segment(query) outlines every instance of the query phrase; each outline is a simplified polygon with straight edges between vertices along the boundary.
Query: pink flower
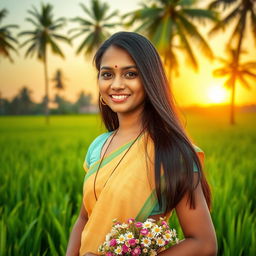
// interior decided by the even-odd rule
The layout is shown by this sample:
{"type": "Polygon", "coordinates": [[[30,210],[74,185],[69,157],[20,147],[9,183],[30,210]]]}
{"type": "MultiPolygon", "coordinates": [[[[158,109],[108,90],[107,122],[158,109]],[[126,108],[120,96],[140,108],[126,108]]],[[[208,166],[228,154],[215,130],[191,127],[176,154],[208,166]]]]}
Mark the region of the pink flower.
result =
{"type": "Polygon", "coordinates": [[[134,222],[136,220],[133,218],[129,218],[127,222],[130,224],[134,222]]]}
{"type": "Polygon", "coordinates": [[[166,221],[162,221],[162,225],[168,226],[167,222],[166,221]]]}
{"type": "Polygon", "coordinates": [[[132,250],[132,254],[133,256],[137,256],[141,254],[141,249],[137,247],[132,250]]]}
{"type": "Polygon", "coordinates": [[[132,246],[136,245],[136,240],[134,239],[129,239],[128,241],[131,246],[132,246]]]}
{"type": "MultiPolygon", "coordinates": [[[[116,239],[112,239],[109,243],[110,246],[115,246],[117,243],[116,239]]],[[[109,256],[110,256],[110,255],[109,254],[109,256]]]]}
{"type": "Polygon", "coordinates": [[[149,232],[147,229],[143,229],[139,232],[143,235],[147,235],[149,232]]]}
{"type": "Polygon", "coordinates": [[[135,223],[135,225],[137,228],[141,228],[143,225],[144,224],[140,222],[136,222],[138,223],[135,223]]]}
{"type": "Polygon", "coordinates": [[[129,247],[128,247],[124,244],[122,247],[122,251],[123,253],[127,253],[129,249],[129,247]]]}
{"type": "Polygon", "coordinates": [[[110,252],[108,252],[104,255],[108,256],[112,256],[112,253],[110,252]]]}

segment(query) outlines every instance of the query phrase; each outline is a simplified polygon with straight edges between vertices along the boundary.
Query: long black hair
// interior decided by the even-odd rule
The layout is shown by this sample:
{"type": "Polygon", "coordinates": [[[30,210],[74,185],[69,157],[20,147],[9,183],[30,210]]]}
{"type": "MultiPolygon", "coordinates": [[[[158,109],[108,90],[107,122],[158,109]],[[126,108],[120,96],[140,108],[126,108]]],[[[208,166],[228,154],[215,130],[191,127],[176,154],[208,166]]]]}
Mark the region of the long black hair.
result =
{"type": "MultiPolygon", "coordinates": [[[[142,116],[143,126],[148,132],[154,143],[155,155],[154,163],[156,192],[160,208],[163,207],[163,202],[166,202],[164,210],[167,213],[174,209],[187,192],[189,196],[190,207],[195,209],[194,191],[200,181],[209,209],[211,205],[211,196],[210,189],[203,172],[200,160],[178,117],[172,93],[164,71],[163,64],[157,51],[150,41],[142,35],[132,32],[119,32],[114,34],[101,45],[94,57],[95,66],[100,72],[101,59],[107,49],[111,46],[119,47],[127,52],[135,62],[139,72],[146,94],[142,116]],[[194,181],[194,165],[196,165],[198,170],[197,181],[194,181]],[[163,168],[164,176],[164,187],[161,183],[161,168],[163,168]]],[[[103,105],[99,98],[99,107],[102,119],[108,131],[113,131],[119,127],[118,115],[110,109],[107,105],[103,105]]]]}

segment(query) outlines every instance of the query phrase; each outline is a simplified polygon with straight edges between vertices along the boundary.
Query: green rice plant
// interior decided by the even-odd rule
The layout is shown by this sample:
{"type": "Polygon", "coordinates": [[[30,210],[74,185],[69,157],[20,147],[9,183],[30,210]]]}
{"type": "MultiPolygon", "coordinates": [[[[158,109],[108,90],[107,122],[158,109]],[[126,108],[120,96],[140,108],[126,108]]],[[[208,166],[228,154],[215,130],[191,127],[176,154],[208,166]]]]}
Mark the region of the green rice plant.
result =
{"type": "MultiPolygon", "coordinates": [[[[0,255],[12,256],[17,255],[29,256],[46,255],[64,255],[71,230],[79,212],[82,199],[82,188],[84,176],[83,163],[88,146],[97,135],[104,131],[98,115],[78,115],[76,116],[52,116],[50,126],[44,125],[44,118],[40,116],[6,117],[0,117],[0,145],[1,149],[0,162],[0,255]]],[[[251,256],[256,255],[256,221],[255,214],[256,196],[255,192],[256,154],[256,121],[255,114],[242,113],[237,116],[238,125],[232,127],[226,124],[226,117],[222,115],[211,116],[200,113],[191,113],[187,112],[185,117],[187,121],[187,129],[194,141],[205,153],[205,162],[204,169],[212,190],[213,200],[213,205],[211,213],[217,236],[220,256],[232,255],[251,256]]],[[[170,219],[170,227],[175,227],[181,240],[183,236],[175,211],[170,219]]]]}

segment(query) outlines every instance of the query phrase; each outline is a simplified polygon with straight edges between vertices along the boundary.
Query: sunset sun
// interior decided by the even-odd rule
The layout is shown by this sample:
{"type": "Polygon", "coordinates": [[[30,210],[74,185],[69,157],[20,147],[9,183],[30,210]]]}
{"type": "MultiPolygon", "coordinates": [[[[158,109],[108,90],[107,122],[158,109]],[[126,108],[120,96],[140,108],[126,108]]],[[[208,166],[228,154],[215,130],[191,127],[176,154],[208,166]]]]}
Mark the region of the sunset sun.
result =
{"type": "Polygon", "coordinates": [[[221,86],[214,85],[209,87],[207,95],[208,95],[209,101],[210,103],[214,104],[218,104],[225,103],[228,99],[228,91],[224,88],[221,86]]]}

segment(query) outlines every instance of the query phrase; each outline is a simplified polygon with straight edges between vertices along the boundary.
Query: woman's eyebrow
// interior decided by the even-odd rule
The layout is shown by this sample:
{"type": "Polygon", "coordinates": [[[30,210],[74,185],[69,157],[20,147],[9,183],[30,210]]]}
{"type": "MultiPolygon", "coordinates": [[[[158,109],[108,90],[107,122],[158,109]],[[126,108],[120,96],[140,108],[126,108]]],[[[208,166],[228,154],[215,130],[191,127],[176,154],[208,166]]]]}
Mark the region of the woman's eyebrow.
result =
{"type": "MultiPolygon", "coordinates": [[[[135,65],[129,65],[131,66],[122,67],[121,70],[125,70],[133,68],[137,69],[137,66],[135,65]]],[[[104,69],[109,70],[111,70],[116,69],[108,66],[102,66],[100,69],[100,70],[104,69]]]]}

